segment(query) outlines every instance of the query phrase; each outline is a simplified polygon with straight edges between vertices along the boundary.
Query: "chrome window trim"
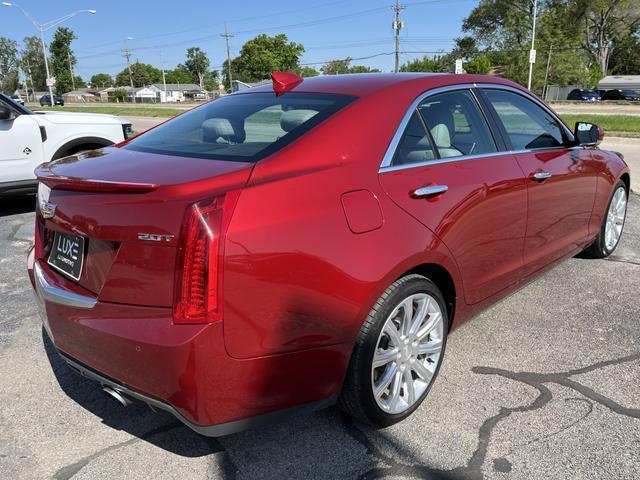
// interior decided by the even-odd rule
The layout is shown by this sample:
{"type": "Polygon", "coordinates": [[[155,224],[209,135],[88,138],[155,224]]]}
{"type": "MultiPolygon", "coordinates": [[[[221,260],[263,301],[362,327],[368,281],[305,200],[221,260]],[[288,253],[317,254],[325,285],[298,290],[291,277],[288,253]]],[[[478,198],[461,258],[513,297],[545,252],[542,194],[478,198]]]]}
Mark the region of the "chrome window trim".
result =
{"type": "MultiPolygon", "coordinates": [[[[562,147],[548,147],[520,150],[498,150],[494,152],[472,155],[466,155],[429,160],[422,162],[395,166],[391,164],[395,153],[413,113],[424,99],[437,94],[459,90],[470,90],[476,101],[490,131],[491,127],[486,118],[486,114],[472,89],[476,88],[505,90],[521,95],[539,106],[556,120],[569,139],[573,139],[573,134],[561,119],[543,103],[530,94],[511,86],[491,83],[474,83],[470,84],[460,84],[434,88],[419,95],[409,106],[388,146],[379,168],[379,173],[439,164],[470,160],[474,159],[543,151],[548,150],[555,150],[562,147]]],[[[570,150],[575,147],[563,147],[570,150]]]]}

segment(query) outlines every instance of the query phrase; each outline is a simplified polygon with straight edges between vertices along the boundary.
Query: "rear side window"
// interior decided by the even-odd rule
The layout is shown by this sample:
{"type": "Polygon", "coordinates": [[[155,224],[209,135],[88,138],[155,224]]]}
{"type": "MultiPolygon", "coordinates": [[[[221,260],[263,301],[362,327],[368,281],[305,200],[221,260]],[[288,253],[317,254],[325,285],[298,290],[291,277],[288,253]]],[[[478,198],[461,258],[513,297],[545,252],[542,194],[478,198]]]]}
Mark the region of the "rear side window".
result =
{"type": "Polygon", "coordinates": [[[414,111],[395,153],[393,160],[392,165],[402,165],[425,162],[436,158],[431,142],[419,113],[414,111]]]}
{"type": "Polygon", "coordinates": [[[282,148],[352,101],[354,97],[336,95],[295,93],[290,92],[279,97],[272,93],[255,93],[230,95],[190,111],[134,139],[122,148],[131,150],[169,155],[248,162],[254,162],[282,148]]]}
{"type": "Polygon", "coordinates": [[[486,122],[472,94],[467,90],[460,90],[433,95],[427,98],[419,105],[418,109],[422,116],[430,133],[440,157],[443,158],[490,153],[496,151],[496,146],[486,122]]]}
{"type": "Polygon", "coordinates": [[[494,108],[504,127],[514,150],[525,150],[539,148],[558,147],[564,145],[564,138],[560,126],[554,117],[541,107],[521,95],[509,91],[486,89],[486,95],[494,108]]]}

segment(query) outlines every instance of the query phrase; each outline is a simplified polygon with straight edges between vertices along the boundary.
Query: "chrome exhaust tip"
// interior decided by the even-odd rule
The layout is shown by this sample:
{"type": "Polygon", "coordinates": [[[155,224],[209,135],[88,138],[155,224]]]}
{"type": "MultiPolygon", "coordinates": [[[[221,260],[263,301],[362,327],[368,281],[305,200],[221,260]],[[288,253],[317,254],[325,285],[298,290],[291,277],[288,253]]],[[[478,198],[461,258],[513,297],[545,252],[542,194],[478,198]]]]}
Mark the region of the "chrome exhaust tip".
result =
{"type": "Polygon", "coordinates": [[[133,403],[133,402],[117,390],[112,388],[108,386],[104,386],[102,389],[109,397],[117,401],[121,406],[126,407],[133,403]]]}

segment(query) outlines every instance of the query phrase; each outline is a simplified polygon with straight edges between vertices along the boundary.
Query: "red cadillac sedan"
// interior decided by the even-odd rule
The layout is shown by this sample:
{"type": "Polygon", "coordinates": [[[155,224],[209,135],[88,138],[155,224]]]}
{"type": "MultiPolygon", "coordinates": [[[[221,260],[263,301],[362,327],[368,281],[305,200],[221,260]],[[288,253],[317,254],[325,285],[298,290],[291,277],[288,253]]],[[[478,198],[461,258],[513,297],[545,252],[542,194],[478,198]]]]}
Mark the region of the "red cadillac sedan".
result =
{"type": "Polygon", "coordinates": [[[272,84],[233,94],[191,110],[125,143],[40,165],[35,245],[28,258],[28,271],[42,309],[44,328],[63,359],[121,403],[141,402],[168,411],[199,433],[216,437],[296,412],[337,404],[361,421],[387,427],[409,416],[425,398],[437,374],[450,330],[556,263],[581,252],[592,257],[606,257],[616,249],[624,225],[630,181],[629,170],[619,154],[598,149],[603,130],[589,123],[578,123],[572,132],[545,103],[511,81],[484,76],[437,74],[372,74],[302,78],[275,72],[272,84]]]}

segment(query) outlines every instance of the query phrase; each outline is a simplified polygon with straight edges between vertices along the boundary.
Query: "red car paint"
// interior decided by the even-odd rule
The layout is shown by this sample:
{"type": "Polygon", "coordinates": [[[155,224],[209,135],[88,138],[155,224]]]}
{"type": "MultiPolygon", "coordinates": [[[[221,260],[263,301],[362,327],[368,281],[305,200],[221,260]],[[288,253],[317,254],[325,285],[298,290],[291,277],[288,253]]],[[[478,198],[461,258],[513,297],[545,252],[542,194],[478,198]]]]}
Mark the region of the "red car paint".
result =
{"type": "MultiPolygon", "coordinates": [[[[504,79],[470,75],[376,74],[317,77],[287,87],[287,77],[279,77],[276,92],[284,97],[304,92],[358,97],[282,149],[255,163],[172,156],[128,150],[123,145],[55,161],[38,170],[41,181],[52,187],[48,201],[57,206],[54,218],[36,217],[36,241],[27,267],[35,286],[34,263],[50,286],[94,300],[93,308],[79,308],[49,300],[37,288],[45,310],[44,326],[60,352],[129,390],[171,406],[192,428],[220,425],[338,396],[356,336],[373,304],[391,283],[409,271],[422,271],[439,284],[449,304],[454,328],[543,270],[586,247],[598,233],[614,183],[621,177],[628,182],[629,169],[617,155],[590,146],[487,155],[474,159],[384,171],[379,166],[411,102],[426,91],[454,85],[504,85],[528,95],[524,89],[504,79]],[[209,315],[191,322],[179,313],[184,268],[188,217],[194,203],[221,198],[216,241],[207,247],[217,256],[206,288],[215,288],[209,315]],[[79,282],[71,281],[48,266],[46,260],[55,230],[88,238],[86,258],[79,282]],[[416,198],[411,192],[426,185],[448,185],[446,193],[430,198],[416,198]],[[141,191],[113,189],[113,184],[151,185],[141,191]],[[544,169],[554,176],[540,184],[531,175],[544,169]],[[140,240],[141,231],[162,237],[163,241],[140,240]]],[[[242,95],[275,91],[263,86],[242,95]]]]}

